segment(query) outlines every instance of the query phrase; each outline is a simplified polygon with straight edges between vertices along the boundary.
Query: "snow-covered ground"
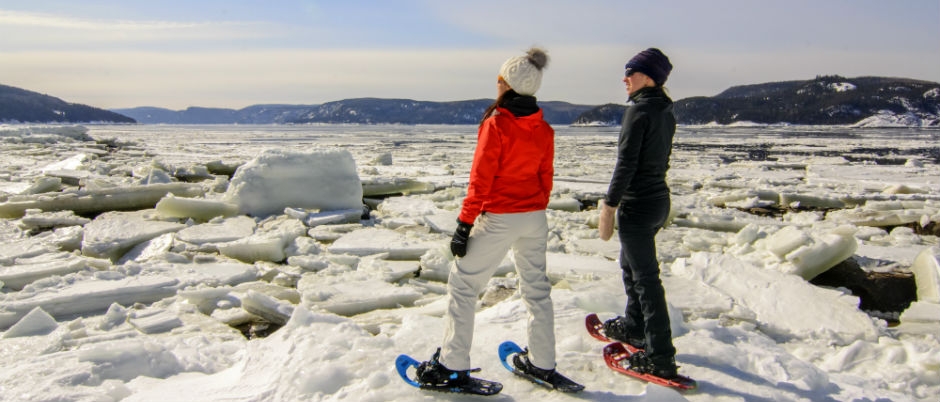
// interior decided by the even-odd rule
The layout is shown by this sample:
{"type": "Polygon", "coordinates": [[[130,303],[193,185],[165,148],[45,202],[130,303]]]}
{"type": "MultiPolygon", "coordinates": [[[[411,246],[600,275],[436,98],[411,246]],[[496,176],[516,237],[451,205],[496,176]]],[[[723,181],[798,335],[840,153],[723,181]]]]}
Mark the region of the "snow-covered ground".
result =
{"type": "MultiPolygon", "coordinates": [[[[3,401],[398,401],[479,399],[420,391],[399,380],[392,361],[401,353],[426,360],[441,341],[446,275],[453,258],[446,248],[465,189],[476,136],[473,126],[91,126],[86,134],[81,128],[0,126],[0,393],[3,401]],[[370,209],[366,220],[357,201],[361,195],[370,209]]],[[[559,370],[588,387],[577,396],[555,393],[514,377],[499,365],[496,347],[508,339],[524,345],[526,315],[508,257],[481,299],[472,357],[482,376],[506,386],[493,400],[696,401],[935,401],[940,392],[940,247],[937,237],[914,231],[940,223],[940,130],[758,127],[682,127],[677,136],[669,178],[673,194],[673,219],[657,238],[681,371],[699,381],[699,389],[683,394],[622,376],[604,367],[600,343],[587,335],[582,320],[592,311],[607,319],[621,311],[625,302],[617,261],[619,242],[598,240],[593,204],[606,189],[614,158],[617,128],[556,127],[556,181],[550,213],[549,272],[553,281],[559,370]],[[843,288],[818,288],[806,280],[849,257],[869,271],[913,271],[919,296],[894,327],[858,308],[859,300],[843,288]],[[742,212],[754,208],[788,211],[776,217],[742,212]]]]}

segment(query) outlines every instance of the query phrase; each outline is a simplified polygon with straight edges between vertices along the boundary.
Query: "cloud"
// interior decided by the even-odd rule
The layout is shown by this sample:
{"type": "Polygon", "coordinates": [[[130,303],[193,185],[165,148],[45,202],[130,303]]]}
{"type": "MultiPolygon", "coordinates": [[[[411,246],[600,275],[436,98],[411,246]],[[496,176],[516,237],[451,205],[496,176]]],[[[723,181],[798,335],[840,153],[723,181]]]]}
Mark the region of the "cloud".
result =
{"type": "Polygon", "coordinates": [[[452,100],[495,97],[495,77],[499,66],[509,53],[504,51],[482,50],[439,50],[381,49],[355,50],[289,50],[274,50],[190,52],[115,51],[31,52],[1,53],[0,75],[6,84],[52,95],[69,101],[111,108],[149,105],[177,108],[191,106],[242,107],[257,103],[292,103],[311,104],[356,97],[389,97],[425,100],[452,100]]]}
{"type": "Polygon", "coordinates": [[[249,39],[269,38],[284,33],[276,25],[264,22],[232,22],[228,21],[200,22],[166,21],[153,20],[149,21],[115,20],[79,18],[49,14],[0,10],[0,36],[4,37],[0,50],[29,50],[37,48],[68,49],[83,48],[96,49],[123,44],[130,46],[144,44],[158,44],[163,46],[173,43],[178,45],[193,41],[224,41],[228,42],[249,39]]]}

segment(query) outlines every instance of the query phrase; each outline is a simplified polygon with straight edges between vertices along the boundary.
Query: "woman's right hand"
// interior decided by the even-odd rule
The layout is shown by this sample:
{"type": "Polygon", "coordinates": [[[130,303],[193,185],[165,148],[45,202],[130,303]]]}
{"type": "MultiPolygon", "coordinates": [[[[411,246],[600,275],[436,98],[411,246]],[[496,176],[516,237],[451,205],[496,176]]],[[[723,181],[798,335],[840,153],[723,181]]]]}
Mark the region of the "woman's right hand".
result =
{"type": "Polygon", "coordinates": [[[598,209],[600,214],[598,224],[599,236],[601,240],[606,241],[612,237],[614,228],[616,211],[616,207],[609,206],[602,198],[598,203],[598,209]]]}

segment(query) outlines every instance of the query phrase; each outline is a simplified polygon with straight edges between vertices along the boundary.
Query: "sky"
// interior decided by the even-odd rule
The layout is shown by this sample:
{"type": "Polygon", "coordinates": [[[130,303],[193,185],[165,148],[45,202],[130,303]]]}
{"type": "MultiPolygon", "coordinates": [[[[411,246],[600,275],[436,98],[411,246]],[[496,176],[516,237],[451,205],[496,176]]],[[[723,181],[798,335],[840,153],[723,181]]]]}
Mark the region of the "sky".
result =
{"type": "Polygon", "coordinates": [[[538,99],[594,105],[624,102],[623,66],[630,57],[649,46],[662,49],[675,66],[666,86],[674,99],[715,95],[731,86],[813,78],[822,75],[902,77],[940,82],[940,0],[803,0],[775,1],[732,0],[596,1],[478,0],[470,2],[419,0],[386,1],[220,0],[191,1],[63,0],[0,0],[0,83],[58,97],[67,101],[108,109],[151,106],[180,110],[190,106],[240,108],[258,104],[317,104],[350,98],[369,97],[441,101],[495,98],[498,68],[506,59],[520,55],[533,45],[545,48],[551,58],[537,95],[538,99]]]}

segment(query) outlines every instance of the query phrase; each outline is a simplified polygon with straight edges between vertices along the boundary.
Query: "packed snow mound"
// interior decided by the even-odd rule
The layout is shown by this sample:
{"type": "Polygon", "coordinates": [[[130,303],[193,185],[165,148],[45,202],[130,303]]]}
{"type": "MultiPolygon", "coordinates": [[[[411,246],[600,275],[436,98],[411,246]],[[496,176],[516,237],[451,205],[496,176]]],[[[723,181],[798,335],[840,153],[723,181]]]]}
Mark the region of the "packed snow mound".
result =
{"type": "Polygon", "coordinates": [[[255,216],[263,216],[282,213],[287,207],[332,210],[361,208],[363,192],[355,161],[347,150],[323,148],[307,152],[298,152],[283,150],[265,150],[256,158],[238,168],[224,197],[224,201],[237,204],[242,213],[255,216]]]}

